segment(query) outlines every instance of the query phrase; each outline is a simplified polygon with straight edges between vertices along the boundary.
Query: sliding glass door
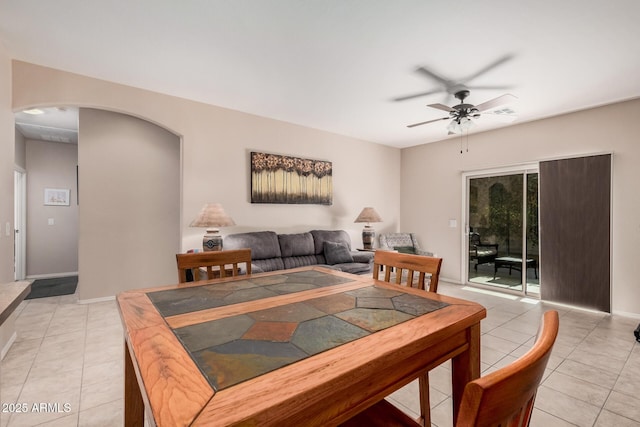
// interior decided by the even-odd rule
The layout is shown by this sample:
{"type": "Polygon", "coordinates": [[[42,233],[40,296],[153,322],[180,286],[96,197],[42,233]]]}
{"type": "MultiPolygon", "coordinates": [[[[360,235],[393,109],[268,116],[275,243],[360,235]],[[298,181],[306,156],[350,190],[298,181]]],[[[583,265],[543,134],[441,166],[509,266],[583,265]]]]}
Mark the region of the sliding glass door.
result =
{"type": "Polygon", "coordinates": [[[525,294],[539,294],[538,203],[538,170],[525,170],[479,175],[470,175],[466,176],[467,192],[467,226],[468,236],[467,281],[472,284],[494,287],[525,294]]]}

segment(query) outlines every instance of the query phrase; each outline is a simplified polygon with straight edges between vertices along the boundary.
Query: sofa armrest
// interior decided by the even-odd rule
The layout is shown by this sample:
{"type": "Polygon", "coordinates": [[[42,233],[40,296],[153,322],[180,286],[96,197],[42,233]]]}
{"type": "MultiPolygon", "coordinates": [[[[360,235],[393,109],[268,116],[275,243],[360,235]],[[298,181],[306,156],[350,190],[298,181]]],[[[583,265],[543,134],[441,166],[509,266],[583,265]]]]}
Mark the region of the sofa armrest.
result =
{"type": "Polygon", "coordinates": [[[264,270],[255,264],[253,262],[251,265],[252,270],[252,274],[261,273],[265,272],[265,270],[264,270]]]}
{"type": "Polygon", "coordinates": [[[359,251],[350,251],[351,254],[354,262],[359,263],[366,263],[368,264],[373,263],[374,254],[373,252],[359,251]]]}

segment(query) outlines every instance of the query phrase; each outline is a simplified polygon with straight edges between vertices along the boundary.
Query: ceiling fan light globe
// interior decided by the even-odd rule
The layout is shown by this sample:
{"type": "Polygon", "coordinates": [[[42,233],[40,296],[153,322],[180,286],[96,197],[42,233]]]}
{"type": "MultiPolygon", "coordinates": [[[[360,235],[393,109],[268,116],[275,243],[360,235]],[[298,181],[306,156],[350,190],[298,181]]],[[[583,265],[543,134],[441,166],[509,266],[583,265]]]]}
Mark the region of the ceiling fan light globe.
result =
{"type": "Polygon", "coordinates": [[[449,134],[452,134],[461,133],[460,125],[459,124],[456,119],[455,119],[450,122],[450,123],[447,127],[448,132],[449,130],[449,134]]]}
{"type": "Polygon", "coordinates": [[[460,122],[459,126],[462,133],[462,131],[466,131],[468,130],[474,126],[474,122],[470,119],[467,117],[463,117],[460,121],[460,122]]]}

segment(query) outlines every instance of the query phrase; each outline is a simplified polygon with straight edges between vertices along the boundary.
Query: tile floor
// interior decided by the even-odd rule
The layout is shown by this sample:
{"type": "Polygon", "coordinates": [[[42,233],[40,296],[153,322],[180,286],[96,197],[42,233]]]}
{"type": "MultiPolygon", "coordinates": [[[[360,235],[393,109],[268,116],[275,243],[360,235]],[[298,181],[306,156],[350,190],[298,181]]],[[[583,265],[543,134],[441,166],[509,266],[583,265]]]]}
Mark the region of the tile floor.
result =
{"type": "Polygon", "coordinates": [[[122,426],[123,408],[123,336],[119,315],[115,301],[87,304],[77,304],[77,295],[25,300],[18,308],[19,312],[16,321],[17,339],[0,365],[0,398],[2,405],[0,416],[0,426],[122,426]],[[12,403],[26,404],[28,413],[16,413],[16,406],[8,407],[12,403]],[[34,411],[33,404],[42,411],[34,411]],[[52,405],[41,407],[42,403],[52,405]]]}
{"type": "MultiPolygon", "coordinates": [[[[560,331],[544,381],[540,388],[531,425],[548,427],[565,426],[640,426],[640,346],[632,337],[639,320],[514,299],[441,282],[439,289],[441,293],[479,302],[487,308],[488,316],[482,323],[482,370],[486,373],[505,365],[524,353],[532,344],[543,311],[551,307],[560,311],[560,331]]],[[[72,295],[25,301],[20,305],[16,322],[18,338],[0,365],[0,399],[3,410],[16,411],[14,403],[27,404],[27,413],[0,412],[0,426],[120,426],[122,422],[123,341],[119,316],[115,301],[77,305],[77,298],[72,295]]],[[[452,426],[449,365],[445,364],[430,373],[432,414],[433,424],[439,427],[452,426]]],[[[391,399],[414,416],[417,406],[417,384],[413,383],[392,395],[391,399]]]]}

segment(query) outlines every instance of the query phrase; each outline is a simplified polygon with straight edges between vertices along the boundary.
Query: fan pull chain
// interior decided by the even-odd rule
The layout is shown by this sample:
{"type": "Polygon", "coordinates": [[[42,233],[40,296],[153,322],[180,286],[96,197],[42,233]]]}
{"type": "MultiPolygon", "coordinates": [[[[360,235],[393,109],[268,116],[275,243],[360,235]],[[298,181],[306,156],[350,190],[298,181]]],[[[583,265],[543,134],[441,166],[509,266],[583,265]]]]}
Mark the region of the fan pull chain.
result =
{"type": "Polygon", "coordinates": [[[466,136],[466,152],[470,151],[469,150],[468,135],[468,131],[465,131],[467,132],[463,134],[462,132],[460,135],[460,154],[463,154],[463,150],[465,142],[464,141],[466,136]]]}

